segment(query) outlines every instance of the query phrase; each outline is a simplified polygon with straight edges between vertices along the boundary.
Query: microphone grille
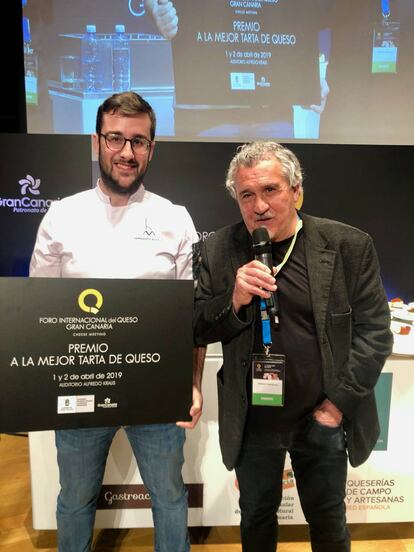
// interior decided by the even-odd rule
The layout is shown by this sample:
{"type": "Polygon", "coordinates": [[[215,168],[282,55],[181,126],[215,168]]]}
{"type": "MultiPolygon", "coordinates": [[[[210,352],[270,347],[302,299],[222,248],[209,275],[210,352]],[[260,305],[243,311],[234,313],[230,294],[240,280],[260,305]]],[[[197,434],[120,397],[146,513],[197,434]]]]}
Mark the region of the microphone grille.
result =
{"type": "Polygon", "coordinates": [[[254,229],[252,235],[253,245],[255,246],[259,246],[264,244],[271,241],[270,240],[269,234],[267,228],[263,227],[259,227],[259,228],[254,229]]]}

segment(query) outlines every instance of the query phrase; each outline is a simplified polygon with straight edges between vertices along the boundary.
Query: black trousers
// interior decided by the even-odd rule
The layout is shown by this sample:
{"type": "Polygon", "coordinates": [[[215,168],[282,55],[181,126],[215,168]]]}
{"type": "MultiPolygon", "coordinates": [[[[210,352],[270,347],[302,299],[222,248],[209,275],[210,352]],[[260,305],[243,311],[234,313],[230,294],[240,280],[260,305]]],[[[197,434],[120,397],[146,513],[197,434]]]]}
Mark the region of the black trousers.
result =
{"type": "Polygon", "coordinates": [[[275,552],[277,548],[278,532],[277,513],[282,497],[282,480],[286,453],[289,452],[303,513],[309,526],[312,552],[350,552],[350,542],[348,530],[346,526],[345,493],[347,470],[347,456],[343,429],[323,426],[309,416],[301,429],[296,432],[267,435],[246,435],[241,455],[236,467],[236,471],[240,492],[241,527],[242,552],[275,552]]]}

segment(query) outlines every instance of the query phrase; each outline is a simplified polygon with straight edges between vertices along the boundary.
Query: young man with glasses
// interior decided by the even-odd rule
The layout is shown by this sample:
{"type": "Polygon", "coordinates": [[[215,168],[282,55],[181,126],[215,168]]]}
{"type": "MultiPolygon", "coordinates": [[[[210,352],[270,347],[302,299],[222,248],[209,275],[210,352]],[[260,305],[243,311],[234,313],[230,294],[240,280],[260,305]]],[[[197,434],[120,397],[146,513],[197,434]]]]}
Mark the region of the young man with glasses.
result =
{"type": "MultiPolygon", "coordinates": [[[[186,209],[146,190],[143,181],[153,154],[156,119],[151,106],[140,96],[131,91],[110,96],[99,108],[93,144],[99,157],[100,175],[96,187],[53,203],[40,225],[30,267],[30,275],[38,277],[139,278],[168,279],[192,279],[192,246],[197,240],[195,228],[186,209]]],[[[128,426],[124,428],[138,463],[142,479],[151,496],[155,534],[155,551],[160,552],[186,552],[190,549],[187,531],[187,493],[181,475],[185,429],[194,427],[201,413],[202,401],[199,378],[193,388],[193,404],[190,410],[192,422],[128,426]]],[[[61,490],[57,505],[58,546],[60,552],[85,552],[91,549],[96,506],[102,482],[108,451],[118,427],[103,427],[55,431],[61,490]]]]}

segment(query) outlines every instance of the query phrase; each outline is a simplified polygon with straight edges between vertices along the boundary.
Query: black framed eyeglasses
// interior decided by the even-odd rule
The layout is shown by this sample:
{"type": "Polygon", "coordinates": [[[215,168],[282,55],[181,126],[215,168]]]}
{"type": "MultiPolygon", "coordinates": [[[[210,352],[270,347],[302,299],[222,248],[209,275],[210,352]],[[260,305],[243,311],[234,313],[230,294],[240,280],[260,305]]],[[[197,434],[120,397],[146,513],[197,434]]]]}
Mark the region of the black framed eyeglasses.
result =
{"type": "Polygon", "coordinates": [[[141,136],[137,136],[132,138],[133,139],[128,139],[123,136],[119,134],[113,133],[108,133],[106,134],[100,134],[105,140],[106,146],[112,151],[120,151],[125,147],[126,142],[130,142],[132,150],[136,153],[143,153],[149,150],[152,142],[146,138],[141,136]]]}

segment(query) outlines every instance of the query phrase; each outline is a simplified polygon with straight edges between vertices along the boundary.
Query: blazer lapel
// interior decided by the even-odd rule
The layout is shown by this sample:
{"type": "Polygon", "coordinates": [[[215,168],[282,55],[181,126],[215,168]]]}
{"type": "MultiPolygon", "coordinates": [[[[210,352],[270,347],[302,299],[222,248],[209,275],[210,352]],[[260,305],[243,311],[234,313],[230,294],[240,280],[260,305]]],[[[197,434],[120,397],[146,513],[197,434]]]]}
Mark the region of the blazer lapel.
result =
{"type": "Polygon", "coordinates": [[[230,253],[231,259],[234,275],[236,275],[238,268],[249,262],[253,259],[252,239],[244,223],[242,221],[236,230],[234,234],[232,245],[230,253]]]}
{"type": "Polygon", "coordinates": [[[317,224],[312,218],[302,214],[304,226],[305,250],[310,290],[316,328],[318,333],[319,339],[322,340],[325,326],[329,298],[331,290],[333,273],[335,262],[336,252],[332,250],[328,249],[328,240],[318,231],[317,224]]]}
{"type": "MultiPolygon", "coordinates": [[[[240,222],[238,228],[235,230],[230,248],[230,255],[234,279],[236,276],[237,270],[241,267],[254,259],[252,244],[252,239],[244,223],[245,222],[240,222]]],[[[256,310],[254,307],[254,300],[246,307],[247,316],[251,319],[254,320],[256,310]]],[[[254,336],[252,332],[252,341],[254,336]]],[[[251,345],[253,347],[253,340],[251,345]]]]}

